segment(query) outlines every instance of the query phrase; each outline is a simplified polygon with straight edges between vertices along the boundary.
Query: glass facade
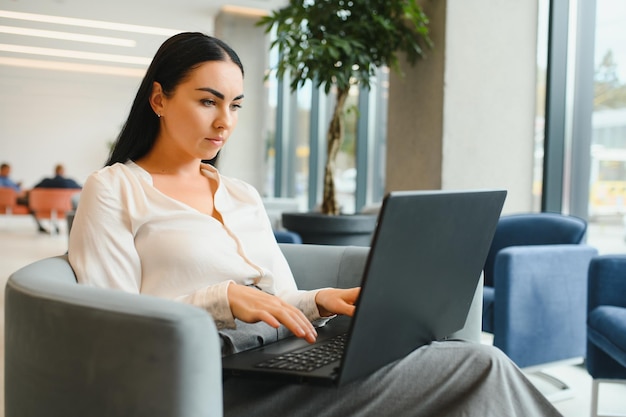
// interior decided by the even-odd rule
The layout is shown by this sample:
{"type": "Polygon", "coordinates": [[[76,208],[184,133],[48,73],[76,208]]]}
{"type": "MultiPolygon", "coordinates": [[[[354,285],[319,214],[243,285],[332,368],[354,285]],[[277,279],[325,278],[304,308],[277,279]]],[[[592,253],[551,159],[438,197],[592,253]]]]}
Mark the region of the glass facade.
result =
{"type": "Polygon", "coordinates": [[[537,99],[534,178],[533,183],[533,205],[536,210],[560,211],[586,218],[589,222],[588,243],[607,253],[626,252],[624,225],[626,186],[626,31],[622,21],[626,13],[626,4],[618,0],[540,0],[538,20],[537,99]],[[546,154],[556,142],[561,148],[563,159],[547,160],[546,154]],[[550,63],[558,66],[560,57],[564,57],[561,76],[550,79],[550,63]],[[546,128],[546,124],[564,122],[559,136],[546,136],[555,131],[546,128]],[[544,183],[548,178],[558,185],[552,195],[546,195],[544,183]],[[558,44],[559,36],[564,36],[567,42],[558,44]],[[559,82],[566,88],[558,91],[559,82]],[[557,91],[559,97],[549,97],[557,91]]]}
{"type": "MultiPolygon", "coordinates": [[[[618,0],[600,0],[584,3],[580,0],[538,0],[537,67],[537,92],[533,178],[533,211],[559,211],[588,218],[590,225],[589,240],[599,239],[598,246],[610,230],[612,251],[626,250],[624,243],[623,222],[626,200],[626,37],[626,27],[620,23],[620,16],[626,15],[626,4],[618,0]],[[591,98],[580,92],[586,88],[583,64],[589,50],[594,51],[592,116],[583,104],[591,98]],[[588,35],[583,14],[595,5],[594,44],[586,50],[579,46],[588,35]],[[590,138],[585,138],[585,125],[580,123],[581,118],[590,118],[590,138]],[[576,201],[577,193],[588,191],[583,197],[583,209],[576,201]]],[[[284,90],[289,81],[270,81],[272,113],[276,116],[276,129],[268,135],[268,176],[266,196],[298,198],[302,210],[314,209],[321,196],[326,130],[334,102],[332,92],[328,97],[308,84],[294,93],[284,90]]],[[[357,212],[370,203],[380,201],[384,192],[385,144],[388,69],[382,69],[370,92],[352,88],[345,118],[345,134],[335,177],[340,205],[345,213],[357,212]]]]}
{"type": "MultiPolygon", "coordinates": [[[[326,148],[326,134],[335,104],[334,90],[325,95],[322,88],[317,88],[309,81],[295,92],[290,90],[288,78],[280,81],[270,76],[268,80],[270,116],[275,119],[268,132],[266,186],[264,192],[265,197],[279,197],[296,198],[302,211],[316,208],[321,200],[326,148]]],[[[356,213],[368,204],[381,200],[384,189],[384,174],[386,119],[388,88],[388,68],[380,69],[369,90],[362,89],[355,85],[351,88],[344,112],[344,136],[336,162],[335,183],[338,203],[343,214],[356,213]]],[[[273,67],[278,57],[276,53],[270,53],[270,67],[273,67]]]]}
{"type": "Polygon", "coordinates": [[[611,216],[623,216],[626,193],[626,29],[623,24],[623,18],[626,14],[626,3],[616,0],[597,0],[594,69],[594,87],[591,148],[591,165],[589,207],[590,217],[611,216]]]}
{"type": "Polygon", "coordinates": [[[547,80],[548,50],[548,35],[549,13],[550,7],[549,0],[539,0],[538,7],[537,58],[537,67],[536,71],[537,77],[537,96],[535,113],[533,173],[532,200],[533,211],[541,211],[542,190],[543,176],[544,150],[544,140],[545,124],[547,80]]]}
{"type": "Polygon", "coordinates": [[[589,215],[590,225],[589,242],[607,253],[615,253],[626,252],[626,230],[625,225],[626,205],[626,26],[622,23],[626,12],[626,3],[619,0],[596,0],[595,29],[593,63],[593,100],[591,122],[591,138],[588,151],[590,161],[589,186],[589,215]]]}

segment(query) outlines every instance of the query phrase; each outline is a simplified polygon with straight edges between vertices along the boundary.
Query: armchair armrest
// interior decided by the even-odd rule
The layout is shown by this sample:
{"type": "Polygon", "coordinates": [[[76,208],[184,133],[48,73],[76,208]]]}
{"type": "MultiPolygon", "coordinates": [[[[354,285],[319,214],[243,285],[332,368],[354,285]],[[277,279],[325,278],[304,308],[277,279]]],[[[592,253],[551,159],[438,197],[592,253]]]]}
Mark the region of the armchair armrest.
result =
{"type": "Polygon", "coordinates": [[[626,294],[626,255],[605,255],[595,257],[591,262],[589,267],[588,298],[588,310],[590,311],[600,305],[608,305],[622,307],[626,308],[626,297],[623,296],[626,294]]]}
{"type": "MultiPolygon", "coordinates": [[[[626,309],[626,255],[612,255],[598,256],[592,259],[589,268],[587,316],[587,370],[594,379],[626,379],[626,347],[623,336],[626,332],[626,323],[624,315],[626,309]]],[[[596,387],[597,382],[593,382],[596,387]]]]}
{"type": "MultiPolygon", "coordinates": [[[[323,245],[317,245],[305,244],[299,245],[279,244],[294,275],[298,288],[308,290],[326,287],[348,288],[360,285],[369,249],[368,247],[323,245]]],[[[464,328],[452,334],[450,338],[464,339],[480,343],[482,314],[482,278],[478,284],[466,323],[464,328]]]]}
{"type": "Polygon", "coordinates": [[[73,272],[64,256],[43,260],[25,267],[13,274],[8,281],[5,294],[5,417],[53,415],[84,416],[124,415],[129,416],[222,416],[222,402],[220,341],[213,321],[203,310],[181,303],[158,298],[90,287],[76,284],[73,272]],[[46,354],[40,354],[43,345],[46,354]]]}
{"type": "Polygon", "coordinates": [[[586,334],[585,330],[587,290],[587,273],[590,260],[598,254],[595,248],[585,245],[565,245],[547,245],[513,246],[501,250],[496,257],[494,269],[495,283],[494,344],[504,350],[512,360],[522,367],[551,362],[565,358],[584,357],[586,334]],[[542,346],[541,350],[528,350],[526,346],[542,346]]]}

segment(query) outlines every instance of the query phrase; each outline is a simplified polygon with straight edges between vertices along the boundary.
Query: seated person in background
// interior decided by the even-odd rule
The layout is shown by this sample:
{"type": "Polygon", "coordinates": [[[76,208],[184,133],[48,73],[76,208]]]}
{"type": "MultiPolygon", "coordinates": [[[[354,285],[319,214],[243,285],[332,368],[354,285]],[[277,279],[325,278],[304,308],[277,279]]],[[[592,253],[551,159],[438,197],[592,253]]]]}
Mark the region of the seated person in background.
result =
{"type": "Polygon", "coordinates": [[[10,178],[11,166],[7,163],[2,163],[0,166],[0,187],[6,187],[14,189],[18,194],[18,196],[23,193],[21,188],[21,184],[15,182],[10,178]]]}
{"type": "Polygon", "coordinates": [[[74,180],[70,178],[65,177],[65,170],[63,164],[57,164],[55,167],[55,175],[49,178],[45,178],[38,183],[32,188],[60,188],[81,189],[82,187],[74,180]]]}
{"type": "MultiPolygon", "coordinates": [[[[317,335],[313,322],[339,314],[352,315],[360,288],[343,289],[327,288],[311,291],[300,290],[274,236],[260,196],[250,184],[221,174],[218,169],[201,161],[213,159],[227,142],[236,125],[244,97],[243,66],[236,53],[222,41],[199,33],[181,33],[170,38],[160,47],[141,84],[129,114],[105,167],[92,174],[86,181],[69,237],[69,260],[80,284],[168,298],[195,305],[211,314],[220,332],[229,329],[245,338],[247,327],[267,325],[284,328],[312,343],[317,335]]],[[[227,378],[223,382],[224,416],[421,416],[461,416],[499,417],[532,416],[561,416],[510,360],[495,347],[470,342],[446,341],[423,346],[369,376],[340,388],[227,378]]]]}
{"type": "MultiPolygon", "coordinates": [[[[63,164],[57,164],[55,167],[55,176],[43,179],[32,188],[55,188],[80,189],[83,187],[74,180],[70,178],[65,177],[65,170],[63,164]]],[[[44,233],[49,233],[49,231],[45,229],[39,220],[31,210],[31,213],[35,219],[36,223],[37,223],[39,232],[44,233]]],[[[52,228],[57,226],[51,225],[52,228]]],[[[58,232],[58,226],[57,228],[57,234],[58,232]]]]}
{"type": "Polygon", "coordinates": [[[0,187],[6,188],[10,188],[16,191],[17,198],[17,202],[16,200],[18,206],[13,209],[17,212],[22,213],[26,213],[28,210],[28,204],[27,191],[22,189],[20,182],[14,182],[10,177],[11,168],[10,164],[6,163],[2,163],[0,166],[0,187]]]}

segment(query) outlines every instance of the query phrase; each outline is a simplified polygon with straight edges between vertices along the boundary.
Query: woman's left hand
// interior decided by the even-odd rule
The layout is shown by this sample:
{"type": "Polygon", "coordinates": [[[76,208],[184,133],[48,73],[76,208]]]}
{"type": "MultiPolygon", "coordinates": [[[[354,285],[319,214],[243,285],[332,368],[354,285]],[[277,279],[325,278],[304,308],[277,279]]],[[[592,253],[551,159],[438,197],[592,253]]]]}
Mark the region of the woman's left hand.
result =
{"type": "Polygon", "coordinates": [[[355,308],[355,304],[360,292],[360,287],[354,287],[356,288],[344,289],[340,289],[332,288],[319,290],[316,295],[315,300],[321,317],[327,317],[336,314],[351,316],[353,316],[355,308]]]}

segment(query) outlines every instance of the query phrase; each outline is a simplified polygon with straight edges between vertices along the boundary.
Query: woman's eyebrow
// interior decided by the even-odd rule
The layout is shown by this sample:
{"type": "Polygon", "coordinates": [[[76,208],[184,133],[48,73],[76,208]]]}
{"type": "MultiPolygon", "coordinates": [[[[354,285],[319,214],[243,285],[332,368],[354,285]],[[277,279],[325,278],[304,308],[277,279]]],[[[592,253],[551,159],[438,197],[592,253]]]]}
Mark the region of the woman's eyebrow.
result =
{"type": "MultiPolygon", "coordinates": [[[[224,100],[224,94],[220,93],[220,92],[209,87],[204,87],[202,88],[197,88],[196,90],[209,92],[217,97],[222,100],[224,100]]],[[[233,99],[233,101],[240,100],[244,98],[244,97],[243,93],[233,99]]]]}

